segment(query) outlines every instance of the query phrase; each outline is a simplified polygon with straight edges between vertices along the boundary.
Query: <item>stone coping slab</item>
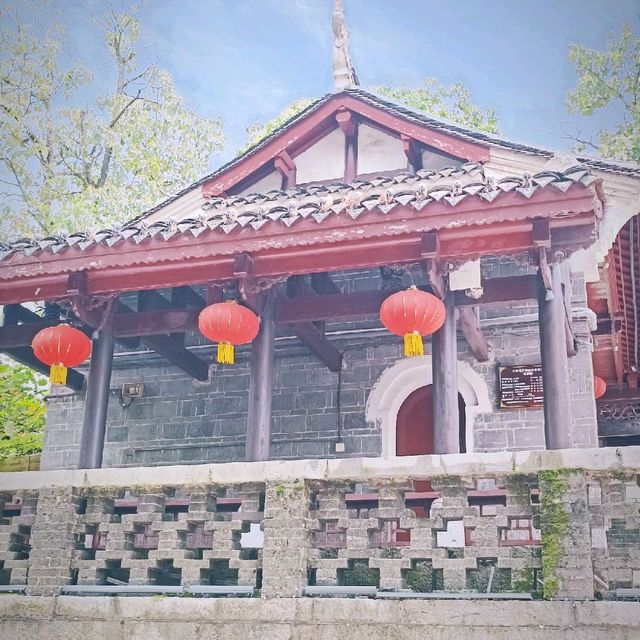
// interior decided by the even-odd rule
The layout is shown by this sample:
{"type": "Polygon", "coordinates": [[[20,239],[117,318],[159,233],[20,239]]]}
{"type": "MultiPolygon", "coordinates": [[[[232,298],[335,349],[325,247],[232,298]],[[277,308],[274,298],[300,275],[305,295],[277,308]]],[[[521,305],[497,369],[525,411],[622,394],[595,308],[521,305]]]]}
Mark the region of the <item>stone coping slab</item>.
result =
{"type": "MultiPolygon", "coordinates": [[[[292,628],[311,625],[318,631],[323,627],[329,630],[340,631],[359,626],[375,626],[381,631],[393,627],[420,630],[415,637],[431,638],[429,630],[445,626],[451,634],[456,628],[477,629],[502,629],[508,633],[527,628],[539,633],[544,629],[582,631],[588,635],[578,635],[581,640],[587,637],[591,640],[590,629],[609,632],[609,638],[632,637],[633,630],[640,629],[640,608],[634,603],[615,602],[473,601],[382,601],[363,598],[299,599],[286,598],[269,600],[238,598],[210,599],[142,597],[137,598],[56,596],[46,597],[9,595],[0,597],[0,638],[10,637],[10,630],[22,629],[27,620],[45,630],[49,628],[45,622],[66,623],[68,633],[74,625],[84,630],[83,636],[70,635],[65,637],[98,638],[90,631],[103,622],[111,623],[116,631],[122,625],[146,623],[146,638],[175,637],[153,634],[155,624],[172,624],[177,637],[190,638],[187,628],[190,623],[210,623],[217,627],[216,638],[235,637],[224,633],[226,625],[285,625],[292,628]]],[[[37,633],[28,637],[52,637],[37,633]]],[[[525,637],[553,637],[540,634],[525,637]]]]}
{"type": "Polygon", "coordinates": [[[171,486],[213,484],[228,485],[280,481],[309,480],[364,481],[375,479],[409,478],[424,479],[445,475],[462,476],[477,476],[519,473],[536,473],[540,471],[572,468],[603,472],[640,471],[640,447],[602,448],[455,454],[378,458],[308,459],[288,461],[240,462],[211,464],[144,467],[117,467],[88,470],[65,470],[0,473],[0,491],[27,490],[61,487],[89,488],[100,487],[171,486]]]}

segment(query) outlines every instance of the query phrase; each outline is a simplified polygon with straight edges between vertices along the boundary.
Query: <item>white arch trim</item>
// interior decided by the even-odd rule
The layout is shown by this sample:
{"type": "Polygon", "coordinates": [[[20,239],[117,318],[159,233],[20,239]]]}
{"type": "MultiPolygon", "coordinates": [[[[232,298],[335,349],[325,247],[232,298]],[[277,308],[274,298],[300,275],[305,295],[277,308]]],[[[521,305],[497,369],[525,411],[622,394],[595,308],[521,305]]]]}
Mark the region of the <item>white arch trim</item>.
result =
{"type": "MultiPolygon", "coordinates": [[[[383,457],[396,457],[396,419],[401,406],[408,396],[419,388],[432,384],[432,357],[428,355],[401,360],[385,370],[374,386],[368,400],[365,414],[367,421],[379,424],[381,431],[383,457]]],[[[466,448],[468,453],[474,450],[473,428],[476,416],[480,413],[492,412],[487,385],[481,376],[466,361],[458,361],[458,386],[465,403],[466,448]]]]}

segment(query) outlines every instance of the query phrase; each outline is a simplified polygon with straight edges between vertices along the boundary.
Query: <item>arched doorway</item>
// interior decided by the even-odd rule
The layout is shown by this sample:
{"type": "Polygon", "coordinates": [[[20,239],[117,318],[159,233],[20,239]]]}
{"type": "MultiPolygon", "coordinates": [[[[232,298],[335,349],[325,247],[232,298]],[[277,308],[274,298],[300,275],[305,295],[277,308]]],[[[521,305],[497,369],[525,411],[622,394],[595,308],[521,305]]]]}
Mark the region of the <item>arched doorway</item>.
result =
{"type": "MultiPolygon", "coordinates": [[[[396,421],[396,455],[401,456],[430,454],[434,453],[433,444],[433,425],[432,421],[433,409],[433,385],[428,385],[420,387],[408,395],[398,410],[396,421]]],[[[460,453],[466,453],[466,429],[465,403],[462,394],[458,394],[459,413],[460,415],[459,426],[460,453]]]]}
{"type": "MultiPolygon", "coordinates": [[[[420,357],[404,358],[386,369],[375,384],[369,396],[365,415],[368,422],[379,427],[382,440],[381,452],[383,457],[393,457],[397,455],[396,436],[397,415],[400,408],[409,395],[415,391],[432,383],[432,364],[430,354],[420,357]]],[[[474,451],[473,437],[474,433],[474,422],[479,414],[493,412],[486,380],[465,361],[458,361],[458,378],[459,392],[464,401],[464,411],[460,412],[461,418],[465,420],[465,431],[466,441],[462,451],[474,451]]]]}

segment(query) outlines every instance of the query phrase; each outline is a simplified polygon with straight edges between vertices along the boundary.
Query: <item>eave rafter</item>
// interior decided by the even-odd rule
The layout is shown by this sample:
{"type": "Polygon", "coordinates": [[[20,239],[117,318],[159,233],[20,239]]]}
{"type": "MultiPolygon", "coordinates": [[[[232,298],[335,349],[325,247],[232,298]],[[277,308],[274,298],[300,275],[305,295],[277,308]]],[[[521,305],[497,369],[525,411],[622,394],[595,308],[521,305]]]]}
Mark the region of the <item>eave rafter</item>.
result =
{"type": "MultiPolygon", "coordinates": [[[[161,334],[147,335],[143,338],[143,342],[151,349],[163,357],[168,361],[178,367],[197,380],[204,381],[208,380],[208,364],[184,347],[184,341],[179,335],[185,333],[179,330],[166,335],[161,334]]],[[[138,295],[138,310],[143,311],[154,311],[162,313],[173,308],[172,304],[158,292],[152,291],[141,291],[138,295]]],[[[117,332],[114,325],[114,333],[117,337],[117,332]]]]}
{"type": "Polygon", "coordinates": [[[518,193],[503,193],[490,203],[471,197],[457,204],[454,210],[448,202],[433,202],[420,211],[398,203],[384,214],[372,211],[353,220],[349,215],[332,215],[320,224],[310,218],[297,220],[293,228],[277,224],[255,230],[246,226],[228,234],[204,230],[195,242],[191,234],[177,234],[166,240],[157,236],[141,243],[120,243],[113,248],[97,244],[83,251],[73,247],[56,254],[41,251],[35,256],[16,254],[4,260],[0,277],[0,304],[42,299],[54,300],[68,297],[67,282],[69,272],[87,270],[87,293],[93,295],[235,280],[234,265],[237,254],[251,254],[253,261],[253,276],[258,279],[414,262],[423,258],[422,238],[425,233],[437,230],[440,259],[470,260],[485,255],[506,255],[515,254],[533,249],[533,217],[549,218],[552,247],[574,250],[592,243],[597,209],[593,188],[576,186],[563,193],[543,189],[526,199],[518,193]],[[456,225],[450,225],[454,214],[456,225]]]}
{"type": "MultiPolygon", "coordinates": [[[[336,372],[340,370],[342,363],[342,353],[324,336],[324,326],[313,322],[298,322],[289,324],[294,333],[321,362],[331,371],[336,372]]],[[[293,276],[287,284],[287,292],[290,298],[295,298],[307,295],[314,297],[321,295],[309,284],[303,276],[293,276]]],[[[317,304],[322,304],[322,300],[318,299],[317,304]]]]}

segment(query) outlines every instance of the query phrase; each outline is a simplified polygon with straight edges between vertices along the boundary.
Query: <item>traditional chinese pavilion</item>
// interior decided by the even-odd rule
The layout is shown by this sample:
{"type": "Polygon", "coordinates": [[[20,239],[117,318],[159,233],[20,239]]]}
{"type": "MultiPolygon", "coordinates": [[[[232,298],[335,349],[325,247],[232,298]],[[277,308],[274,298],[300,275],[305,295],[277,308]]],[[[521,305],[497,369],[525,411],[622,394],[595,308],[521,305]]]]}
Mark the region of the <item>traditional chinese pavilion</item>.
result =
{"type": "Polygon", "coordinates": [[[335,19],[335,88],[245,153],[129,223],[116,228],[0,244],[0,304],[5,305],[0,351],[38,370],[48,370],[33,354],[32,340],[43,328],[69,322],[94,340],[91,360],[68,373],[66,387],[55,386],[49,399],[42,467],[64,468],[299,458],[376,456],[586,447],[640,442],[639,338],[640,254],[640,169],[635,165],[599,159],[571,157],[464,128],[390,102],[358,87],[341,21],[335,19]],[[387,297],[412,285],[436,295],[447,310],[443,327],[425,341],[425,355],[403,359],[401,340],[380,325],[379,308],[387,297]],[[250,345],[238,348],[235,365],[213,364],[213,345],[198,333],[198,318],[204,306],[232,299],[260,316],[260,332],[250,345]],[[595,402],[594,375],[606,382],[606,393],[595,402]],[[28,309],[30,302],[44,303],[44,317],[28,309]]]}

